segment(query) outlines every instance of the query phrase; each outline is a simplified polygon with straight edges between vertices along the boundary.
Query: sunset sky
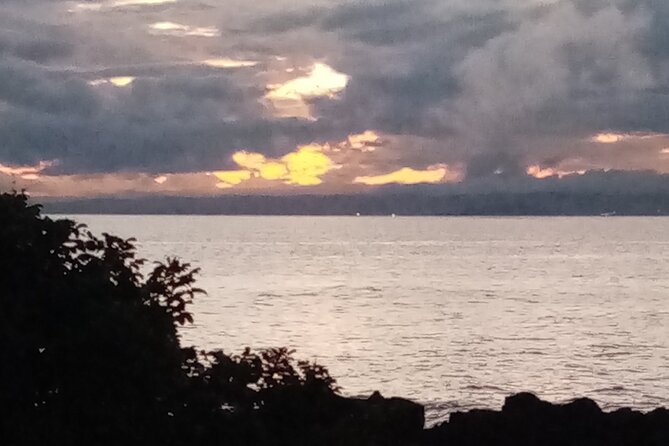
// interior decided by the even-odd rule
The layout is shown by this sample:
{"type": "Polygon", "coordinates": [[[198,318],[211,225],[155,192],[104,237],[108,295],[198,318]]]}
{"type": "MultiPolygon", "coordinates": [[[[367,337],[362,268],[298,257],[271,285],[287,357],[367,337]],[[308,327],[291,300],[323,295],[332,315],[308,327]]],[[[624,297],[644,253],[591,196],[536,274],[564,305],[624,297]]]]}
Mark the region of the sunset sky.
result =
{"type": "Polygon", "coordinates": [[[645,170],[669,174],[669,2],[662,0],[396,0],[372,1],[298,0],[107,0],[99,1],[3,0],[0,18],[0,188],[24,188],[38,196],[90,196],[144,193],[184,195],[279,193],[352,193],[390,184],[433,184],[467,182],[482,178],[561,178],[603,170],[645,170]]]}

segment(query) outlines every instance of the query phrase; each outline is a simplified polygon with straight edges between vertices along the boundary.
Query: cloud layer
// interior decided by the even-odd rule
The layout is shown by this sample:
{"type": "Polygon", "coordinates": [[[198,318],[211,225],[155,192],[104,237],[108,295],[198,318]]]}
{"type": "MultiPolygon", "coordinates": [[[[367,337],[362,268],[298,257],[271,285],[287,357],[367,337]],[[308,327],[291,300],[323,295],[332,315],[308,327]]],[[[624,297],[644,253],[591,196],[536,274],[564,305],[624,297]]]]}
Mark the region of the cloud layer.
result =
{"type": "Polygon", "coordinates": [[[333,1],[149,0],[80,2],[60,0],[4,1],[0,29],[0,174],[3,183],[27,184],[44,194],[73,194],[78,181],[100,181],[98,191],[213,193],[229,190],[289,189],[310,186],[334,191],[377,184],[450,182],[486,178],[549,177],[600,169],[669,171],[669,4],[659,0],[438,0],[333,1]],[[252,167],[239,162],[241,152],[263,160],[252,167]],[[126,188],[112,188],[108,183],[127,184],[126,188]]]}

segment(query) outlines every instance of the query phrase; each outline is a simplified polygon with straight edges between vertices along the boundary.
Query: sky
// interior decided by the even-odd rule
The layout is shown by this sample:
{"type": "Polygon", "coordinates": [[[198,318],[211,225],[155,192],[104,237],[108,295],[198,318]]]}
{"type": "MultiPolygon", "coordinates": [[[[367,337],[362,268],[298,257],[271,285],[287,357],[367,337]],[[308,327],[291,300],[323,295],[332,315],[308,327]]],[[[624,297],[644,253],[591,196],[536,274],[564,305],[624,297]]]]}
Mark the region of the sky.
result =
{"type": "Polygon", "coordinates": [[[560,179],[610,171],[643,171],[648,175],[669,173],[669,2],[662,0],[387,0],[381,1],[295,0],[0,0],[0,188],[25,188],[36,196],[60,197],[119,196],[137,194],[194,195],[242,194],[355,193],[389,185],[464,184],[482,179],[560,179]]]}

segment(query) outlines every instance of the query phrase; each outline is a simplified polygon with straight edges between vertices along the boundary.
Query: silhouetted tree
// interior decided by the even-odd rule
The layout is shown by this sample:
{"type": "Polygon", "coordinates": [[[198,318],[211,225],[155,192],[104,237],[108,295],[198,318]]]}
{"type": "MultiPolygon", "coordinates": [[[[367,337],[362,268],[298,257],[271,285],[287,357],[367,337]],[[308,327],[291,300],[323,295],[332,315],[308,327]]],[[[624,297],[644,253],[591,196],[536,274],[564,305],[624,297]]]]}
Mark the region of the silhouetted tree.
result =
{"type": "Polygon", "coordinates": [[[177,327],[194,321],[187,307],[201,291],[193,285],[198,270],[174,258],[156,264],[145,278],[140,271],[145,261],[138,259],[133,239],[126,240],[107,234],[98,239],[84,226],[69,220],[54,220],[41,214],[39,206],[31,205],[24,193],[0,194],[0,405],[3,409],[0,424],[5,444],[181,444],[194,436],[239,435],[250,415],[262,413],[271,389],[281,387],[301,388],[331,394],[336,390],[335,383],[324,368],[305,362],[295,363],[289,350],[277,349],[254,353],[248,350],[237,356],[227,356],[222,351],[202,352],[180,346],[177,327]]]}

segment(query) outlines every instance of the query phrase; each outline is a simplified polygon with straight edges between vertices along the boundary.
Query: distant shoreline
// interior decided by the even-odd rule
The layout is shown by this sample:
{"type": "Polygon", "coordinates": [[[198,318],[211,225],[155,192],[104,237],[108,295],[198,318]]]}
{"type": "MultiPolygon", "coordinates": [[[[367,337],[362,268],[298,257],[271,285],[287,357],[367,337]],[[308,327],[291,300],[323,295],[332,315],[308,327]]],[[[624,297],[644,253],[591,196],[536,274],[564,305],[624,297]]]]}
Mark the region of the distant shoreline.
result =
{"type": "Polygon", "coordinates": [[[42,200],[45,213],[74,215],[97,214],[138,215],[155,215],[308,216],[393,216],[487,216],[504,217],[527,216],[599,216],[603,217],[624,216],[669,216],[669,193],[660,192],[628,193],[550,192],[531,192],[527,193],[487,193],[436,195],[412,194],[312,195],[277,196],[257,195],[235,195],[208,197],[150,196],[126,198],[55,199],[42,200]]]}
{"type": "Polygon", "coordinates": [[[638,214],[607,216],[584,214],[573,215],[557,214],[553,215],[549,214],[544,215],[534,214],[484,214],[432,215],[426,214],[404,215],[397,215],[394,217],[388,215],[380,214],[360,215],[360,216],[344,214],[234,214],[180,213],[133,213],[111,212],[51,212],[47,209],[44,213],[50,216],[60,217],[77,216],[130,216],[134,217],[143,216],[148,216],[203,217],[315,217],[362,218],[414,218],[418,217],[431,218],[527,218],[600,218],[605,219],[612,218],[616,219],[629,218],[668,218],[669,214],[638,214]]]}

